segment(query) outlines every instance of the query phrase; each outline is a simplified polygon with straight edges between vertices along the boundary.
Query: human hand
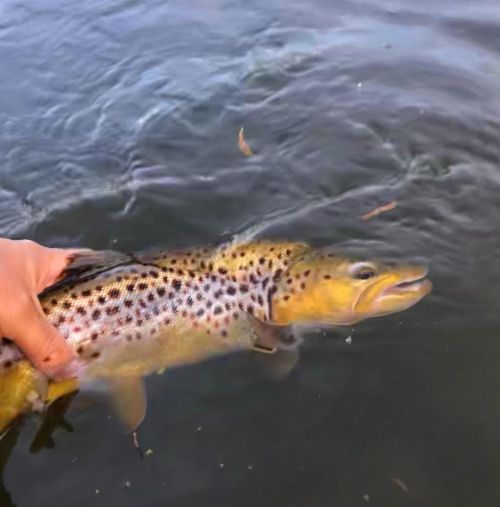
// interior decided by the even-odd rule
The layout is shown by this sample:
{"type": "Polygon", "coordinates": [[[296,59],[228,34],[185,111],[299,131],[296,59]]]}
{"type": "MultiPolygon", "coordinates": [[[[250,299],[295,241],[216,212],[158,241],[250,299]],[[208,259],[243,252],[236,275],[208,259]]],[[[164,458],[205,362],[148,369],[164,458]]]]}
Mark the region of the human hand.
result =
{"type": "Polygon", "coordinates": [[[45,317],[37,296],[46,288],[56,282],[66,267],[70,257],[76,251],[44,247],[31,241],[23,240],[18,241],[0,238],[0,336],[7,337],[15,342],[23,351],[36,367],[51,377],[65,375],[64,369],[75,357],[74,352],[64,339],[45,317]]]}

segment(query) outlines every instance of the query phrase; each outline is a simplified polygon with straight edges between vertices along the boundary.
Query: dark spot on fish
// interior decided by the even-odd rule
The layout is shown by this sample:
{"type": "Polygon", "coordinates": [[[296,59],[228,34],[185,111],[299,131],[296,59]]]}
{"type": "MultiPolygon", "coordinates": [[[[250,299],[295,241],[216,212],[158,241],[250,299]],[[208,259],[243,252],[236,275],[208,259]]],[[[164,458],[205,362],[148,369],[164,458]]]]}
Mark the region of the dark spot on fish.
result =
{"type": "Polygon", "coordinates": [[[240,284],[239,288],[240,292],[244,293],[248,292],[249,288],[248,289],[248,285],[244,284],[240,284]]]}
{"type": "Polygon", "coordinates": [[[259,295],[257,299],[258,303],[260,306],[264,306],[264,303],[262,295],[259,295]]]}
{"type": "Polygon", "coordinates": [[[95,332],[91,334],[91,340],[93,341],[97,340],[98,336],[98,333],[95,332]]]}
{"type": "Polygon", "coordinates": [[[71,308],[71,303],[67,301],[63,302],[63,306],[66,310],[67,309],[71,308]]]}
{"type": "Polygon", "coordinates": [[[106,298],[102,296],[101,295],[98,299],[98,301],[100,304],[104,304],[106,302],[106,298]]]}
{"type": "Polygon", "coordinates": [[[76,293],[72,293],[71,296],[72,299],[77,299],[78,295],[76,293]]]}
{"type": "Polygon", "coordinates": [[[227,268],[223,267],[219,267],[218,272],[222,275],[228,274],[226,273],[228,272],[227,268]]]}
{"type": "Polygon", "coordinates": [[[262,256],[259,260],[259,264],[263,265],[265,262],[265,258],[263,257],[262,256]]]}
{"type": "Polygon", "coordinates": [[[83,346],[79,346],[76,350],[77,354],[80,355],[82,354],[84,350],[83,346]]]}
{"type": "Polygon", "coordinates": [[[277,282],[280,278],[282,274],[283,270],[280,268],[278,269],[277,269],[273,276],[272,280],[275,282],[277,282]]]}
{"type": "Polygon", "coordinates": [[[226,330],[222,330],[221,333],[221,334],[223,337],[227,337],[227,332],[226,330]]]}
{"type": "Polygon", "coordinates": [[[322,277],[326,280],[331,279],[331,275],[327,274],[322,277]]]}
{"type": "Polygon", "coordinates": [[[154,278],[158,278],[158,272],[154,270],[150,270],[152,271],[149,271],[149,274],[154,278]]]}
{"type": "Polygon", "coordinates": [[[248,313],[249,313],[253,315],[254,311],[254,309],[253,305],[248,305],[247,309],[248,313]]]}
{"type": "Polygon", "coordinates": [[[128,284],[126,287],[126,289],[130,292],[134,291],[135,285],[133,284],[128,284]]]}
{"type": "Polygon", "coordinates": [[[100,356],[100,352],[96,351],[91,354],[91,358],[94,359],[98,358],[100,356]]]}
{"type": "Polygon", "coordinates": [[[108,294],[111,298],[115,298],[115,299],[120,297],[120,291],[117,289],[111,289],[108,293],[108,294]]]}
{"type": "Polygon", "coordinates": [[[304,289],[305,291],[306,285],[305,283],[301,283],[300,287],[303,291],[304,289]]]}
{"type": "Polygon", "coordinates": [[[154,293],[149,293],[147,297],[148,301],[150,301],[151,302],[155,300],[155,298],[153,294],[154,293]]]}
{"type": "Polygon", "coordinates": [[[124,301],[124,305],[127,307],[131,307],[133,305],[133,301],[128,299],[124,301]]]}
{"type": "Polygon", "coordinates": [[[234,295],[236,292],[236,288],[233,286],[228,286],[226,290],[227,294],[230,295],[234,295]]]}
{"type": "Polygon", "coordinates": [[[186,301],[186,303],[188,306],[192,306],[194,302],[193,298],[190,296],[189,295],[186,301]]]}
{"type": "Polygon", "coordinates": [[[92,313],[92,316],[93,320],[98,320],[101,314],[101,311],[97,309],[92,313]]]}
{"type": "Polygon", "coordinates": [[[81,292],[82,296],[87,297],[91,295],[91,290],[85,290],[81,292]]]}
{"type": "Polygon", "coordinates": [[[175,290],[180,290],[182,284],[181,280],[175,279],[172,281],[172,285],[175,290]]]}
{"type": "Polygon", "coordinates": [[[158,288],[157,289],[157,293],[159,297],[163,297],[164,296],[166,291],[165,288],[161,287],[160,287],[158,288]]]}
{"type": "Polygon", "coordinates": [[[290,297],[289,295],[285,295],[283,299],[285,300],[283,301],[287,301],[291,298],[290,297]]]}
{"type": "Polygon", "coordinates": [[[55,306],[55,304],[56,306],[58,301],[56,299],[52,299],[51,302],[51,304],[55,306]]]}
{"type": "Polygon", "coordinates": [[[146,283],[139,283],[138,286],[139,289],[142,290],[146,290],[148,288],[148,284],[146,283]]]}
{"type": "Polygon", "coordinates": [[[77,308],[77,312],[82,315],[86,315],[86,311],[84,307],[80,306],[77,308]]]}
{"type": "Polygon", "coordinates": [[[118,306],[114,306],[112,307],[108,307],[106,310],[107,315],[114,315],[119,312],[119,308],[118,306]]]}

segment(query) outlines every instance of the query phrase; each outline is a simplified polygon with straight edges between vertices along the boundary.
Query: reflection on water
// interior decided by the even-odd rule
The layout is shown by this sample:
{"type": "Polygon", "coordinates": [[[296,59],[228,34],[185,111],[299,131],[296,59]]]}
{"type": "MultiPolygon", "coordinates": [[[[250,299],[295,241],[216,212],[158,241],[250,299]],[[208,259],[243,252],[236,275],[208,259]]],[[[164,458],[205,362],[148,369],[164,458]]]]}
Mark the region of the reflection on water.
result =
{"type": "MultiPolygon", "coordinates": [[[[498,314],[500,182],[498,172],[500,125],[500,7],[495,0],[425,0],[411,4],[402,0],[268,0],[106,1],[45,0],[37,2],[5,0],[0,7],[0,149],[4,159],[0,172],[0,233],[55,244],[129,250],[215,243],[234,237],[278,237],[311,241],[367,255],[421,260],[429,264],[436,291],[429,299],[403,314],[308,336],[299,366],[281,383],[268,379],[247,355],[230,356],[150,378],[148,416],[141,430],[141,445],[154,451],[142,461],[103,407],[91,407],[48,419],[37,438],[39,420],[29,419],[0,441],[2,463],[13,452],[2,476],[16,505],[34,505],[271,506],[377,505],[496,506],[499,500],[500,434],[498,314]],[[368,222],[358,219],[363,213],[394,199],[399,207],[368,222]],[[236,141],[241,125],[255,156],[242,157],[236,141]]],[[[1,489],[0,505],[9,505],[9,493],[1,489]]]]}

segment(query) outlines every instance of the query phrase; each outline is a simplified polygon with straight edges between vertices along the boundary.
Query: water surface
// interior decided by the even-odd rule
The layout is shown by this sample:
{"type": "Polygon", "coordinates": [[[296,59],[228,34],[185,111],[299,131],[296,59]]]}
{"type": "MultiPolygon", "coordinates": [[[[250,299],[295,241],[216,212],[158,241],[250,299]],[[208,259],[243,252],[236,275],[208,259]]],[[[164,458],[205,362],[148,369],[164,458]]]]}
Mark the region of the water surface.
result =
{"type": "MultiPolygon", "coordinates": [[[[29,452],[39,421],[26,419],[5,470],[2,503],[16,506],[300,507],[331,506],[497,506],[500,502],[500,352],[499,239],[500,205],[500,7],[496,0],[423,0],[414,3],[401,0],[193,0],[175,1],[131,0],[4,0],[0,6],[0,235],[29,238],[51,245],[133,250],[221,242],[235,236],[305,240],[367,255],[423,260],[430,265],[435,294],[408,312],[342,329],[309,334],[300,364],[288,378],[278,383],[267,378],[249,354],[235,355],[172,371],[148,380],[149,411],[140,432],[141,446],[153,451],[141,461],[130,441],[102,405],[73,410],[65,417],[73,431],[59,427],[37,453],[29,452]],[[396,198],[398,208],[366,223],[358,218],[362,213],[396,198]],[[242,125],[255,155],[246,159],[237,149],[237,132],[242,125]]],[[[1,446],[15,445],[13,433],[1,446]]]]}

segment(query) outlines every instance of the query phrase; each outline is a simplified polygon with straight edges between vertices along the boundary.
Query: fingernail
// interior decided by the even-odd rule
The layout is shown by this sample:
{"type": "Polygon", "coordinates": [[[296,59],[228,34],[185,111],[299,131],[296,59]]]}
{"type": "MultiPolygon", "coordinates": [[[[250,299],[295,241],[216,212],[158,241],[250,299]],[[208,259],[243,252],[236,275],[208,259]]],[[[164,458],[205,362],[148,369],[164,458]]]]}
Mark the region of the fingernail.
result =
{"type": "Polygon", "coordinates": [[[59,366],[52,369],[51,377],[57,380],[63,380],[78,377],[81,372],[83,367],[83,363],[78,359],[74,359],[67,363],[59,366]]]}

